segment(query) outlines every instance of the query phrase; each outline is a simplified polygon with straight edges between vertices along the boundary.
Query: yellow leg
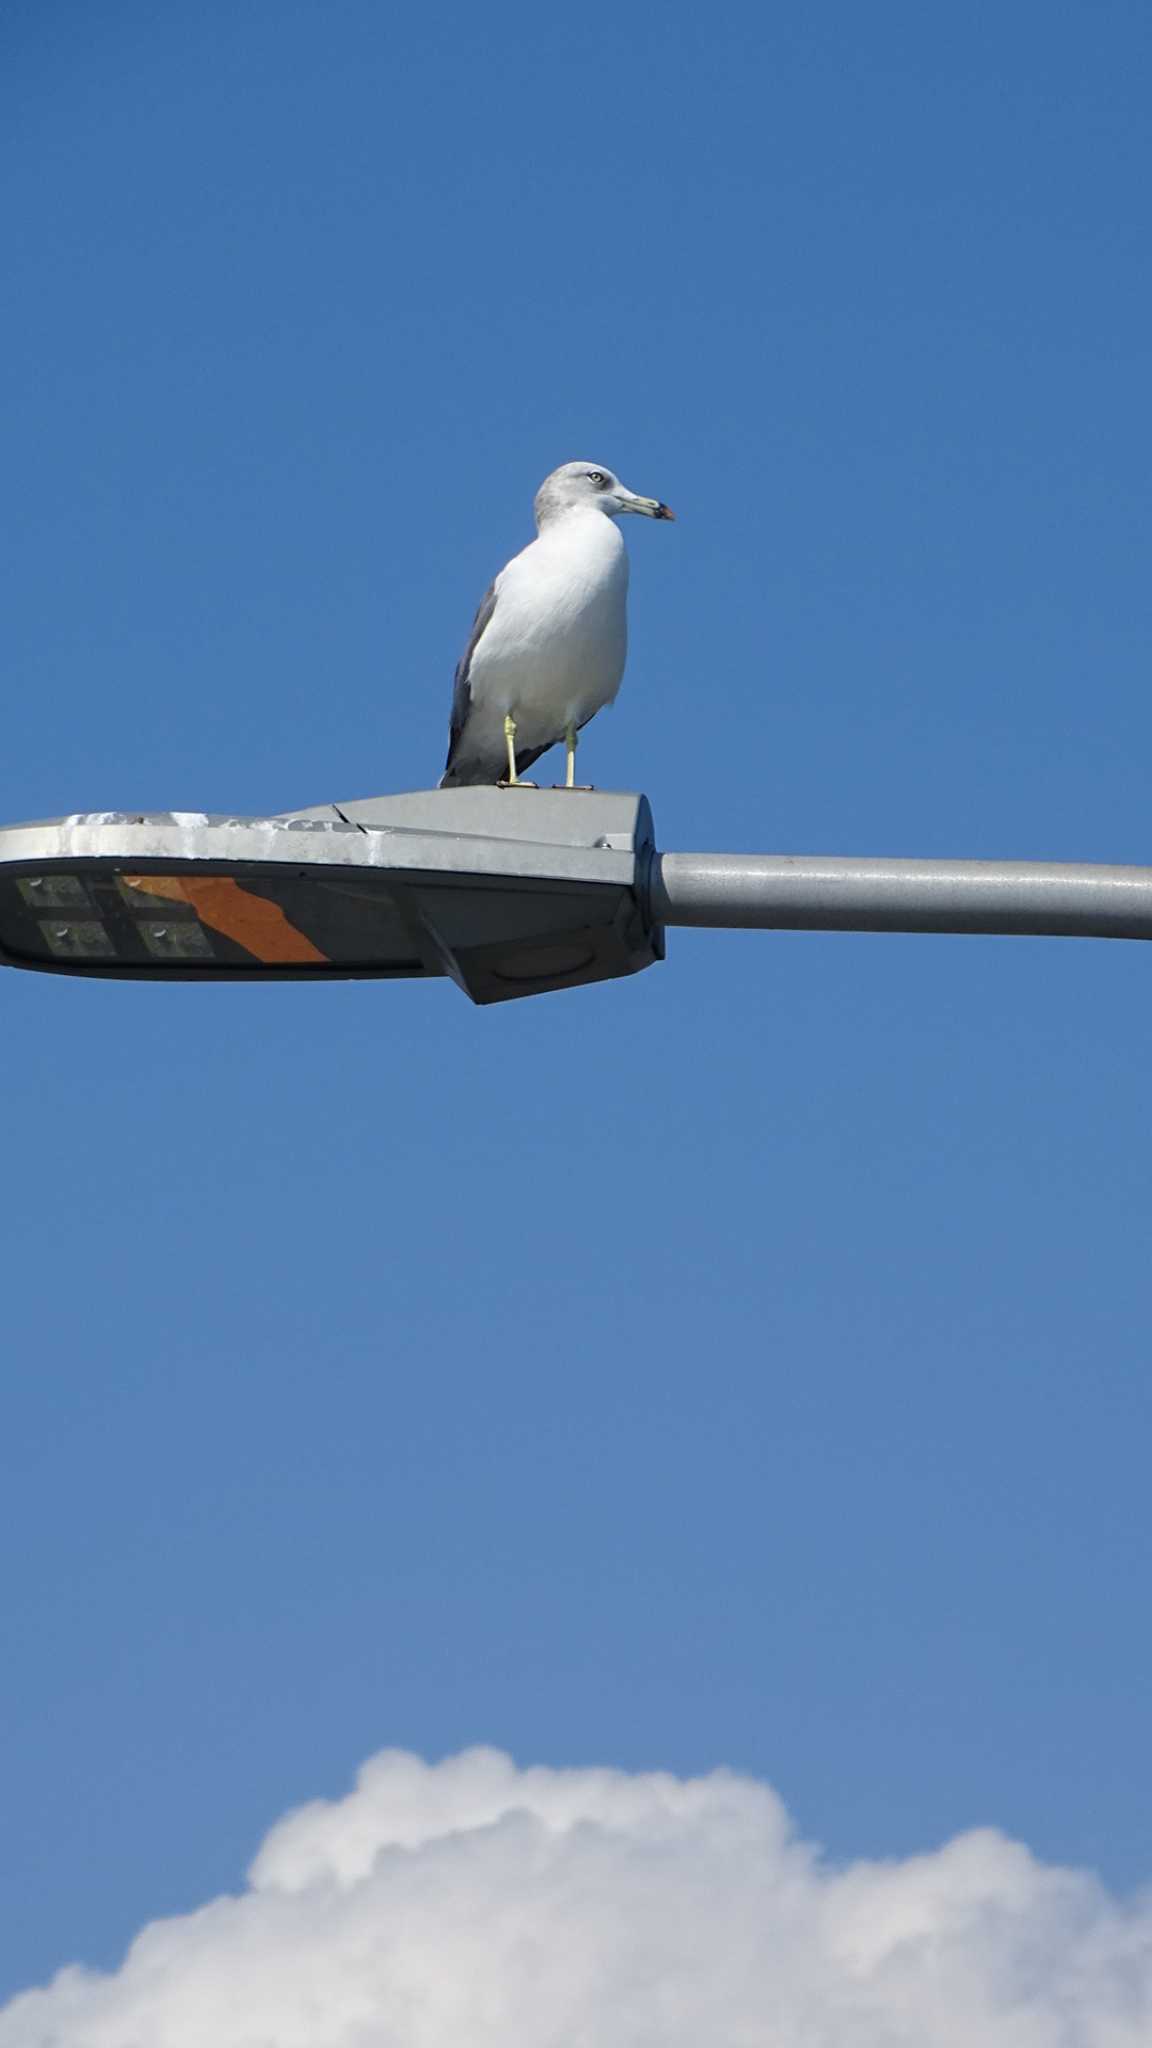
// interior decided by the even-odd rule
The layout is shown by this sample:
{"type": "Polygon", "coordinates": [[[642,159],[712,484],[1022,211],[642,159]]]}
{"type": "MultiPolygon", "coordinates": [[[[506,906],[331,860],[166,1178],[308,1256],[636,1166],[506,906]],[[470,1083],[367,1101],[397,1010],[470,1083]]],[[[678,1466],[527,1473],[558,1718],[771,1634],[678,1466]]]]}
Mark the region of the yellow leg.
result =
{"type": "Polygon", "coordinates": [[[570,724],[566,727],[565,738],[567,755],[566,776],[566,788],[573,788],[575,783],[575,759],[577,744],[577,733],[574,725],[570,724]]]}
{"type": "Polygon", "coordinates": [[[504,730],[508,753],[508,783],[514,785],[518,782],[516,767],[515,746],[516,723],[509,713],[504,719],[504,730]]]}

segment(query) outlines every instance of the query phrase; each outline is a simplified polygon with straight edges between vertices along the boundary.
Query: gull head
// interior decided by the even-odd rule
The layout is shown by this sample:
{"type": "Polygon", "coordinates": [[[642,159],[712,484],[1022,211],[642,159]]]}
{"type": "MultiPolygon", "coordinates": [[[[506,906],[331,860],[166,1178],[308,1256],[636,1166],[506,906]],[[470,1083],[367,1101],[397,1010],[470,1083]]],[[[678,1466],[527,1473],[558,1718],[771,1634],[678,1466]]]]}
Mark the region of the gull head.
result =
{"type": "Polygon", "coordinates": [[[611,470],[591,462],[573,461],[560,466],[547,477],[536,495],[534,508],[538,529],[559,516],[574,510],[595,509],[613,519],[627,513],[640,514],[656,519],[672,520],[674,515],[666,504],[653,498],[639,496],[625,487],[611,470]]]}

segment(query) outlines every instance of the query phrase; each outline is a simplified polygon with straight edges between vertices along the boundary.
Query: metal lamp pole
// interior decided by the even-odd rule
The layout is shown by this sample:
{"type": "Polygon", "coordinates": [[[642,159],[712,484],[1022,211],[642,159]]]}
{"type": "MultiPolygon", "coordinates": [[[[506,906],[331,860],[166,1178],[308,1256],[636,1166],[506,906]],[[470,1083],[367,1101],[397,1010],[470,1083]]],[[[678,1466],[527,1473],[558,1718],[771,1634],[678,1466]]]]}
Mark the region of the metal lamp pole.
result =
{"type": "Polygon", "coordinates": [[[1053,862],[860,858],[753,854],[667,853],[654,856],[649,883],[651,917],[659,925],[756,929],[969,933],[1152,939],[1152,868],[1053,862]]]}
{"type": "Polygon", "coordinates": [[[50,973],[173,981],[193,979],[449,978],[476,1003],[492,1003],[632,974],[663,957],[665,927],[1027,934],[1073,937],[1152,938],[1152,868],[1023,861],[915,860],[657,851],[649,802],[639,794],[467,786],[371,798],[272,816],[100,812],[0,828],[0,964],[50,973]]]}

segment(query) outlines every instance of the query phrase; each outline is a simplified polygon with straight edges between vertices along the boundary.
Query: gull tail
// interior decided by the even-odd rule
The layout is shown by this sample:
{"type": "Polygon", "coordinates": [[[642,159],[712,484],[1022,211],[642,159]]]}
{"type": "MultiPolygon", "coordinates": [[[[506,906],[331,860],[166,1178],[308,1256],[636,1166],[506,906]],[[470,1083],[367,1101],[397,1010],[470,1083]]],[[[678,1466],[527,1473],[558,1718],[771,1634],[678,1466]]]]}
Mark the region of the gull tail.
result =
{"type": "MultiPolygon", "coordinates": [[[[507,756],[502,752],[486,758],[454,758],[451,754],[438,784],[440,788],[471,786],[496,785],[506,780],[507,756]]],[[[518,776],[524,773],[556,742],[548,742],[544,746],[516,751],[516,768],[518,776]]]]}

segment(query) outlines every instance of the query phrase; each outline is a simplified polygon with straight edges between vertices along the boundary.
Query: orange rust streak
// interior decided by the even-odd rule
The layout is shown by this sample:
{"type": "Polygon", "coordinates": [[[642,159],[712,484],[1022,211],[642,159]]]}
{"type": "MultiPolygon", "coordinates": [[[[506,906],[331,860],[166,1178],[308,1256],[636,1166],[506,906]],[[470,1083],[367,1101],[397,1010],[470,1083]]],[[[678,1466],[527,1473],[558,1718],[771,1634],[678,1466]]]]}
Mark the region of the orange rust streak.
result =
{"type": "Polygon", "coordinates": [[[327,963],[327,956],[291,924],[281,906],[247,891],[232,877],[125,875],[121,878],[127,886],[167,900],[185,902],[194,909],[201,922],[231,939],[265,964],[327,963]]]}

